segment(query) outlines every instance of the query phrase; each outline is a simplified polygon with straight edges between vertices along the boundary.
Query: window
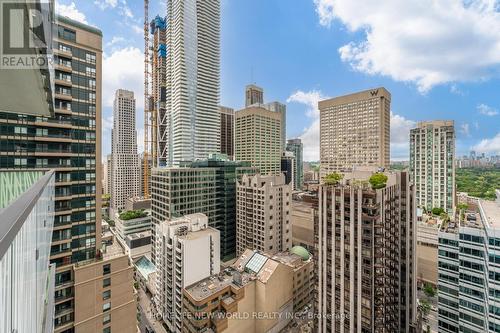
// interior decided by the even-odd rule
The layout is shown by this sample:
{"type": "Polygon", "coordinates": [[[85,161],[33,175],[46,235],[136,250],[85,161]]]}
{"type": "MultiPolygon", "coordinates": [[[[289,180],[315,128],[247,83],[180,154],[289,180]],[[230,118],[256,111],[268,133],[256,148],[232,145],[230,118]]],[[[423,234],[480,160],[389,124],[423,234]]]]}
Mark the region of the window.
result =
{"type": "Polygon", "coordinates": [[[103,329],[103,333],[111,333],[111,327],[107,327],[103,329]]]}
{"type": "Polygon", "coordinates": [[[111,296],[111,290],[106,290],[108,291],[104,291],[102,295],[104,301],[105,300],[106,300],[110,298],[111,296]]]}
{"type": "Polygon", "coordinates": [[[105,264],[107,265],[103,265],[103,275],[106,275],[111,273],[111,264],[105,264]]]}
{"type": "Polygon", "coordinates": [[[109,324],[111,320],[111,315],[109,314],[107,314],[103,316],[103,325],[105,325],[109,324]]]}
{"type": "Polygon", "coordinates": [[[106,287],[110,286],[111,282],[111,278],[105,278],[103,281],[103,288],[106,287]]]}
{"type": "Polygon", "coordinates": [[[111,303],[109,302],[104,304],[103,305],[103,312],[109,311],[111,308],[111,303]]]}

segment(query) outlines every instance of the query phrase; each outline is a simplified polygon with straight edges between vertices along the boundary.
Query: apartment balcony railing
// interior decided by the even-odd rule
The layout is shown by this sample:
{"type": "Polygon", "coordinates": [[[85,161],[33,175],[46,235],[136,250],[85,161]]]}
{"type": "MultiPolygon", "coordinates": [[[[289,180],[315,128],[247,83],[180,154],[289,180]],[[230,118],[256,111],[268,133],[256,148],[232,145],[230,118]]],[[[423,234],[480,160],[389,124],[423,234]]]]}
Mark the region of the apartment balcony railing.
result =
{"type": "Polygon", "coordinates": [[[44,333],[52,332],[53,324],[55,267],[49,263],[49,259],[54,215],[54,195],[55,180],[54,171],[50,171],[44,174],[38,171],[7,171],[0,174],[0,307],[2,311],[0,323],[0,332],[33,333],[44,333]]]}

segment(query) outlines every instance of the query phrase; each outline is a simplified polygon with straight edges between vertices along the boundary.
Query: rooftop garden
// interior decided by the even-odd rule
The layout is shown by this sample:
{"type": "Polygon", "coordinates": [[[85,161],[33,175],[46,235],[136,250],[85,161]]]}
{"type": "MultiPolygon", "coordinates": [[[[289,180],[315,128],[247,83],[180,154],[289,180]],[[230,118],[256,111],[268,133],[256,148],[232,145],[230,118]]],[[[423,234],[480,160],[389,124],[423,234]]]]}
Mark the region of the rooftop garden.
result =
{"type": "Polygon", "coordinates": [[[327,185],[337,185],[343,177],[343,175],[335,172],[334,173],[328,174],[324,179],[324,183],[327,185]]]}
{"type": "Polygon", "coordinates": [[[124,212],[119,215],[119,218],[124,221],[134,219],[146,217],[149,215],[142,209],[140,210],[136,210],[128,211],[124,212]]]}
{"type": "Polygon", "coordinates": [[[385,174],[381,173],[375,173],[370,177],[369,182],[373,189],[381,189],[386,187],[387,182],[388,178],[385,174]]]}

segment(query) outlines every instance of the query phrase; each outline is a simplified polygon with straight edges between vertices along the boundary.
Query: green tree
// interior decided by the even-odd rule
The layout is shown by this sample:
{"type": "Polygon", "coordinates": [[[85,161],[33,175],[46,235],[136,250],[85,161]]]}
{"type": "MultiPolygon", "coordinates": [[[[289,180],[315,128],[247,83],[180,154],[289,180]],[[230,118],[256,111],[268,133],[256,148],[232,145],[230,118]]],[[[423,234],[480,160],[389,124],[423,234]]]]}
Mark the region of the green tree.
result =
{"type": "Polygon", "coordinates": [[[434,287],[429,283],[425,283],[423,290],[426,295],[426,296],[430,298],[435,297],[436,293],[436,291],[434,287]]]}
{"type": "Polygon", "coordinates": [[[388,178],[385,174],[381,173],[375,173],[370,177],[369,181],[373,189],[380,189],[385,187],[387,182],[388,178]]]}
{"type": "Polygon", "coordinates": [[[432,214],[436,216],[440,216],[441,214],[445,213],[445,210],[444,209],[439,207],[434,207],[436,208],[432,208],[432,214]]]}
{"type": "Polygon", "coordinates": [[[431,306],[427,300],[424,299],[419,301],[419,303],[420,303],[418,307],[419,310],[422,314],[422,318],[425,320],[423,321],[427,321],[427,316],[429,315],[431,308],[431,306]]]}
{"type": "Polygon", "coordinates": [[[324,181],[325,184],[328,185],[337,185],[343,177],[343,175],[335,172],[325,176],[324,181]]]}

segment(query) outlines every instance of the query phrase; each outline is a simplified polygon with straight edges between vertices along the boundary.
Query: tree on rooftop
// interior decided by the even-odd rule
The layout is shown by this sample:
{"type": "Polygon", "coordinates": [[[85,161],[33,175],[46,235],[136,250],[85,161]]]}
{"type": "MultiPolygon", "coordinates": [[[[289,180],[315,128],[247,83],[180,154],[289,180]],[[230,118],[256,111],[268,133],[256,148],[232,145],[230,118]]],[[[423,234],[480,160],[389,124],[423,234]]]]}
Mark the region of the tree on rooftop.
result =
{"type": "Polygon", "coordinates": [[[122,220],[128,220],[133,219],[142,218],[147,216],[147,214],[142,208],[141,210],[137,210],[127,211],[120,214],[119,217],[122,220]]]}
{"type": "Polygon", "coordinates": [[[335,172],[328,175],[324,178],[324,183],[327,185],[337,185],[343,177],[343,175],[335,172]]]}
{"type": "Polygon", "coordinates": [[[432,214],[436,216],[440,216],[441,214],[445,213],[445,210],[443,208],[439,207],[434,207],[432,210],[432,214]]]}
{"type": "Polygon", "coordinates": [[[373,189],[380,189],[386,187],[387,182],[388,178],[385,174],[381,173],[375,173],[370,177],[369,181],[373,189]]]}

